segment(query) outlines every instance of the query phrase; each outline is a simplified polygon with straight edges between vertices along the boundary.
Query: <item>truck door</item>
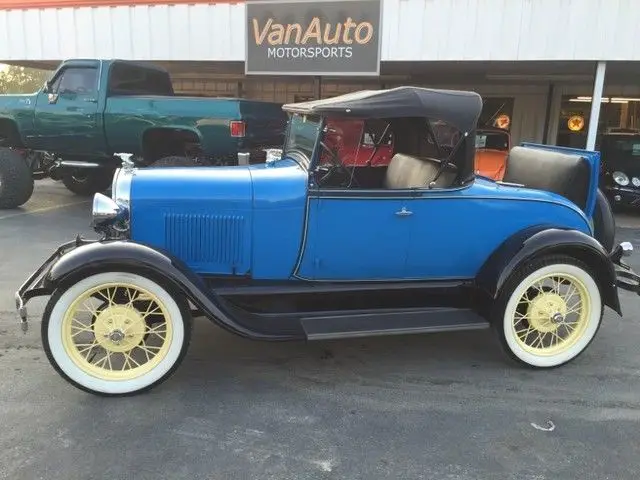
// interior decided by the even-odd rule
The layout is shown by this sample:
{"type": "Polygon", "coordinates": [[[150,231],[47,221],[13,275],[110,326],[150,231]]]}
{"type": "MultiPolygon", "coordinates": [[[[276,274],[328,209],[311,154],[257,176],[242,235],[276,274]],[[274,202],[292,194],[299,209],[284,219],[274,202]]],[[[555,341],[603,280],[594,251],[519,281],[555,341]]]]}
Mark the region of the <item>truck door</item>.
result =
{"type": "Polygon", "coordinates": [[[104,142],[102,131],[98,127],[98,68],[91,66],[70,66],[60,70],[50,85],[48,91],[42,92],[38,95],[35,112],[35,142],[40,149],[56,152],[61,154],[90,155],[102,150],[104,142]]]}

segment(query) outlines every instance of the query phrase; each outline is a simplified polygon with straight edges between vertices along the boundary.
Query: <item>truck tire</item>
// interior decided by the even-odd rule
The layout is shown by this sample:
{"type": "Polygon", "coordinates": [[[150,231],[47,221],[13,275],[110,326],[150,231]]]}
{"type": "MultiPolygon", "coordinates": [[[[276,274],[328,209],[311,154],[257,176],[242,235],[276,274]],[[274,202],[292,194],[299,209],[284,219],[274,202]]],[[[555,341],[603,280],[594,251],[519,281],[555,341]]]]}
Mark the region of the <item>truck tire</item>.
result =
{"type": "Polygon", "coordinates": [[[593,216],[594,232],[594,236],[601,244],[607,252],[611,252],[614,246],[615,236],[615,229],[616,229],[614,213],[610,204],[604,193],[598,188],[595,207],[593,216]]]}
{"type": "Polygon", "coordinates": [[[110,187],[113,179],[114,170],[108,169],[90,169],[86,168],[77,170],[62,176],[62,181],[66,188],[73,193],[80,196],[90,196],[96,193],[105,191],[110,187]]]}
{"type": "Polygon", "coordinates": [[[28,201],[32,196],[34,189],[34,180],[31,172],[24,158],[18,152],[5,148],[0,148],[0,209],[11,209],[19,207],[28,201]]]}
{"type": "Polygon", "coordinates": [[[149,165],[150,168],[182,167],[192,167],[205,165],[191,158],[178,156],[167,156],[159,159],[149,165]]]}

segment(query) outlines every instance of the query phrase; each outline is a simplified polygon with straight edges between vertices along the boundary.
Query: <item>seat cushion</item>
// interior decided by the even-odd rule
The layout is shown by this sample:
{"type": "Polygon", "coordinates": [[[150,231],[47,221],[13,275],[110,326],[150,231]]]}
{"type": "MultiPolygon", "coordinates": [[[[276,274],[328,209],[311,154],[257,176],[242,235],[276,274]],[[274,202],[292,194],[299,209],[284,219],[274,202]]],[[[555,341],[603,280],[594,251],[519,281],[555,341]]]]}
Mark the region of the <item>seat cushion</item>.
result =
{"type": "MultiPolygon", "coordinates": [[[[439,160],[427,157],[419,157],[397,153],[392,158],[387,170],[385,181],[385,187],[389,189],[423,188],[427,188],[436,176],[441,164],[439,160]]],[[[455,173],[450,171],[445,171],[441,175],[435,185],[440,188],[450,185],[455,177],[455,173]]]]}
{"type": "Polygon", "coordinates": [[[517,146],[511,149],[508,156],[503,182],[522,184],[529,188],[549,191],[565,197],[582,209],[586,207],[588,193],[590,181],[590,164],[584,157],[578,155],[517,146]]]}

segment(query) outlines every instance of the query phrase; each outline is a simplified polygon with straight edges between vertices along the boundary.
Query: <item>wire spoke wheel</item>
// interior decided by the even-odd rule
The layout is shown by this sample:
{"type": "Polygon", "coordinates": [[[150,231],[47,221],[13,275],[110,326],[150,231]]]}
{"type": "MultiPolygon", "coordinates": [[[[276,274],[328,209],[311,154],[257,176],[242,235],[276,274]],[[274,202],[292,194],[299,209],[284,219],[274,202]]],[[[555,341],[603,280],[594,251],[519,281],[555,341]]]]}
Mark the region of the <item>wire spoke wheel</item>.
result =
{"type": "Polygon", "coordinates": [[[46,353],[51,363],[62,376],[75,386],[92,393],[107,395],[120,395],[140,392],[164,381],[178,366],[186,352],[190,338],[191,320],[185,301],[151,279],[127,272],[109,272],[92,275],[72,285],[65,290],[55,292],[48,304],[43,318],[42,333],[46,353]]]}
{"type": "Polygon", "coordinates": [[[587,266],[577,259],[562,255],[556,255],[535,259],[521,266],[507,281],[497,301],[495,322],[502,346],[512,358],[531,367],[542,368],[556,367],[572,360],[582,353],[594,338],[600,326],[603,313],[603,305],[599,287],[587,266]]]}
{"type": "Polygon", "coordinates": [[[565,274],[561,275],[550,274],[538,279],[527,289],[520,299],[513,320],[514,334],[524,349],[539,355],[553,355],[569,348],[584,333],[589,315],[588,291],[584,283],[574,276],[565,274]]]}
{"type": "Polygon", "coordinates": [[[98,378],[111,379],[133,378],[150,370],[166,356],[172,335],[171,323],[167,321],[168,314],[164,305],[159,298],[146,290],[134,285],[113,283],[92,288],[79,297],[68,309],[63,322],[63,340],[66,351],[78,366],[98,378]]]}

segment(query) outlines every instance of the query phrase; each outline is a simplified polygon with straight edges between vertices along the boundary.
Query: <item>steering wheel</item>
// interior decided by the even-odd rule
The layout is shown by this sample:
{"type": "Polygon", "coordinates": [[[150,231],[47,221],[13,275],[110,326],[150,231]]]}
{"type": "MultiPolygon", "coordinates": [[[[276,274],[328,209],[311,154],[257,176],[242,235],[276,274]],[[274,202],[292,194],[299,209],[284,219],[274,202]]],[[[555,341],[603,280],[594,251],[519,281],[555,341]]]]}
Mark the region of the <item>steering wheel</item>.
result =
{"type": "MultiPolygon", "coordinates": [[[[324,141],[320,141],[321,148],[327,152],[329,156],[329,165],[319,165],[316,170],[318,173],[323,172],[317,181],[319,185],[322,185],[336,173],[344,173],[349,177],[349,173],[340,160],[336,149],[331,149],[324,141]]],[[[322,158],[322,153],[319,157],[322,158]]]]}

